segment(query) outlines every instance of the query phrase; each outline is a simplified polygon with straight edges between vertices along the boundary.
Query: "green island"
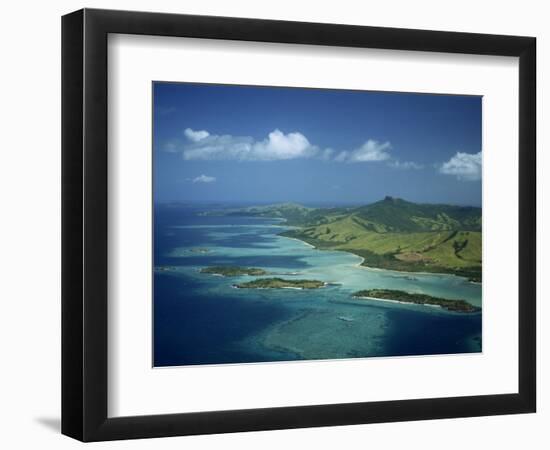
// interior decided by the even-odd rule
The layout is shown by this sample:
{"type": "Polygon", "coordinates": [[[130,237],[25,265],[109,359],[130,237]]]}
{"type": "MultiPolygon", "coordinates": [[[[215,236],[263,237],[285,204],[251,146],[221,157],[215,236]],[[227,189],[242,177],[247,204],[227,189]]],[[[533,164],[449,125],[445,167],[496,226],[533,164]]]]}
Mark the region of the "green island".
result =
{"type": "Polygon", "coordinates": [[[452,274],[466,278],[473,282],[482,282],[482,267],[481,208],[477,207],[440,204],[420,204],[388,196],[382,200],[365,206],[309,208],[298,204],[290,203],[217,211],[217,215],[266,217],[281,219],[294,228],[283,232],[282,236],[299,239],[319,249],[325,249],[346,251],[363,257],[362,266],[406,272],[422,272],[452,274]]]}
{"type": "Polygon", "coordinates": [[[417,304],[438,306],[454,312],[475,312],[480,311],[480,308],[472,305],[464,300],[458,300],[439,298],[423,294],[403,292],[405,291],[382,289],[370,289],[368,290],[362,290],[353,294],[353,297],[360,298],[367,298],[400,302],[417,304]]]}
{"type": "Polygon", "coordinates": [[[213,266],[209,267],[201,268],[200,273],[219,275],[227,277],[244,276],[242,275],[257,276],[265,275],[268,273],[264,270],[259,268],[250,268],[234,266],[213,266]]]}
{"type": "Polygon", "coordinates": [[[315,280],[300,279],[296,280],[289,280],[278,278],[261,278],[246,282],[245,282],[234,285],[234,287],[242,289],[281,289],[285,288],[290,289],[315,289],[323,287],[325,283],[321,281],[315,280]]]}

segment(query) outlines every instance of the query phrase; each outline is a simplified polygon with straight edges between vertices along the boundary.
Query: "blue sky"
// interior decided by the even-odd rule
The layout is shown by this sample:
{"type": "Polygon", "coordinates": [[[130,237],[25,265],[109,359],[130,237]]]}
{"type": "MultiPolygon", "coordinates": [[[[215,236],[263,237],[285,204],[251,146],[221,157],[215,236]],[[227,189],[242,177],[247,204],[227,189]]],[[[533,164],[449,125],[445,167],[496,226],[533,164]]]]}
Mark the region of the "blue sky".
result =
{"type": "Polygon", "coordinates": [[[157,82],[153,84],[154,103],[153,114],[154,194],[155,202],[239,202],[248,203],[299,202],[308,204],[335,203],[367,204],[389,195],[417,202],[481,205],[481,97],[314,89],[236,86],[157,82]]]}

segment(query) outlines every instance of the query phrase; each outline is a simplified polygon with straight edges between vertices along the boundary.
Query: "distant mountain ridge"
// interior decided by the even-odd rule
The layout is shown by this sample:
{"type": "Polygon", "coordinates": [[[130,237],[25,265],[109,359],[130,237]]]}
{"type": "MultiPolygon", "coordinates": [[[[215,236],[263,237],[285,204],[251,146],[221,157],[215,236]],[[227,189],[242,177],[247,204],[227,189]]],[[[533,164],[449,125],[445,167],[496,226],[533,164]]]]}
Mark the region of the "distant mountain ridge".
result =
{"type": "Polygon", "coordinates": [[[324,224],[345,216],[353,216],[366,227],[372,226],[373,231],[382,232],[400,232],[448,230],[460,229],[462,230],[481,231],[481,208],[466,206],[460,206],[441,204],[420,204],[411,202],[398,198],[387,196],[383,200],[367,205],[356,207],[311,208],[295,203],[284,203],[261,206],[256,206],[229,211],[226,215],[248,215],[266,217],[278,217],[286,219],[289,225],[303,226],[324,224]]]}
{"type": "Polygon", "coordinates": [[[224,215],[273,217],[285,219],[287,224],[300,228],[286,231],[283,235],[300,239],[319,248],[350,251],[364,258],[363,265],[401,271],[451,273],[467,277],[474,281],[481,281],[481,242],[482,208],[441,204],[420,204],[388,196],[382,200],[368,205],[355,207],[311,208],[293,203],[286,203],[224,211],[224,215]]]}

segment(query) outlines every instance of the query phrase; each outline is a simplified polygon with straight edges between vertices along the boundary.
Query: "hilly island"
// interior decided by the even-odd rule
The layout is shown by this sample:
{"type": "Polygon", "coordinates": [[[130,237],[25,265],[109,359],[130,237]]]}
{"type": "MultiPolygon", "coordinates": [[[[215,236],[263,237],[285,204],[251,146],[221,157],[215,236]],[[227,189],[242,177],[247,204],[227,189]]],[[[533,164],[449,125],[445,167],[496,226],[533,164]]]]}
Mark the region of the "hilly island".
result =
{"type": "Polygon", "coordinates": [[[284,231],[281,235],[301,240],[319,249],[347,251],[363,258],[362,266],[408,272],[446,273],[468,278],[471,282],[481,282],[482,268],[481,208],[441,204],[420,204],[387,196],[382,200],[365,206],[347,207],[313,208],[291,203],[287,203],[217,211],[211,214],[233,216],[251,216],[277,218],[283,219],[292,229],[284,231]]]}

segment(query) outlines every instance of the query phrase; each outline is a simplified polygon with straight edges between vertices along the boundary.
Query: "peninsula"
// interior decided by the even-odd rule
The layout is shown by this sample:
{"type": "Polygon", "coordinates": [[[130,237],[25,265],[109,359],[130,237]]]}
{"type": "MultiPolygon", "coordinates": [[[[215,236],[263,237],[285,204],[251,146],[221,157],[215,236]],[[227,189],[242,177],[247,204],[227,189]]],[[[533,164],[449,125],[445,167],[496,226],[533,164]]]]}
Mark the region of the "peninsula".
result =
{"type": "Polygon", "coordinates": [[[289,203],[216,211],[217,215],[266,217],[280,219],[293,228],[281,232],[282,236],[299,239],[319,249],[348,251],[361,257],[363,266],[406,272],[424,272],[452,274],[466,278],[473,282],[482,282],[482,266],[481,207],[415,203],[389,196],[381,200],[368,205],[348,207],[340,206],[315,208],[289,203]]]}

